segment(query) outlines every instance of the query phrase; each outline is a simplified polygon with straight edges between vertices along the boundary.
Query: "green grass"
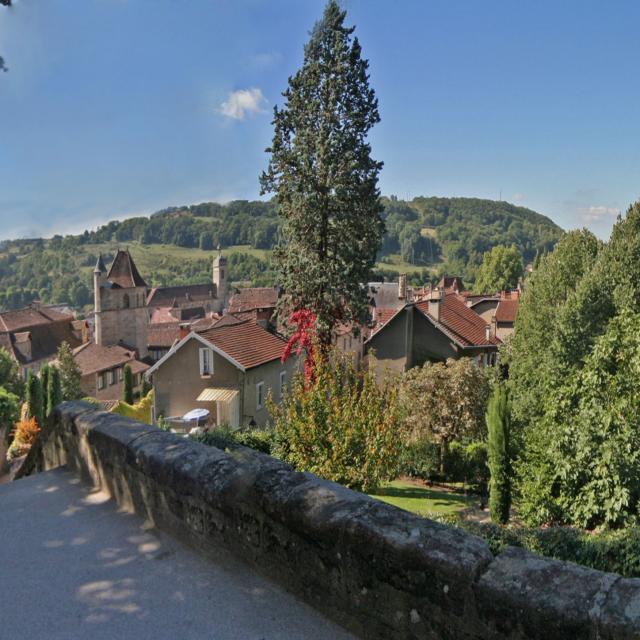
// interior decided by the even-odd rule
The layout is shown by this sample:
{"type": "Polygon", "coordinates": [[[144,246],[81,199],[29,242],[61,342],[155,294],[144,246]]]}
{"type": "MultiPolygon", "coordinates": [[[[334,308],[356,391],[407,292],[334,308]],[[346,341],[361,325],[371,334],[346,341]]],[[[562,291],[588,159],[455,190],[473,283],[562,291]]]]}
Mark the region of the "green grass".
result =
{"type": "Polygon", "coordinates": [[[404,480],[395,480],[378,489],[372,497],[419,515],[427,515],[432,513],[451,514],[459,512],[473,504],[473,498],[441,489],[424,487],[404,480]]]}
{"type": "Polygon", "coordinates": [[[422,272],[435,273],[439,265],[435,263],[427,267],[420,265],[416,265],[403,261],[399,254],[391,254],[385,258],[384,262],[376,262],[376,268],[381,270],[396,271],[402,274],[418,272],[422,272]]]}

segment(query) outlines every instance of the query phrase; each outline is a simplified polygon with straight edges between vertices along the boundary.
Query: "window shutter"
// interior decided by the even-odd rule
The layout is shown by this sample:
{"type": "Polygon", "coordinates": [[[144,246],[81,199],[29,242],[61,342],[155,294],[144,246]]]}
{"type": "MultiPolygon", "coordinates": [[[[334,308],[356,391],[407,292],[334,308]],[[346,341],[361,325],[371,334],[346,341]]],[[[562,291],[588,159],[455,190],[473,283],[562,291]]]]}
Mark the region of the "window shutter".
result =
{"type": "Polygon", "coordinates": [[[200,347],[199,352],[199,360],[200,376],[204,375],[204,367],[205,349],[200,347]]]}

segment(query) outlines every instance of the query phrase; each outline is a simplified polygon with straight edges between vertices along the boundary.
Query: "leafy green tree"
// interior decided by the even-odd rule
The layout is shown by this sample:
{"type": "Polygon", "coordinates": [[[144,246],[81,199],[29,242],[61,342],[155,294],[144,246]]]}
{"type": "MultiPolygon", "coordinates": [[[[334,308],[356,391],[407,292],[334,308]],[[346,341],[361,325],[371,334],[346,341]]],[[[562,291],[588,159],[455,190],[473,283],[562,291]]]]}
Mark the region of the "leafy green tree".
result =
{"type": "Polygon", "coordinates": [[[201,232],[199,239],[199,249],[207,251],[214,249],[214,240],[212,232],[201,232]]]}
{"type": "Polygon", "coordinates": [[[306,379],[301,373],[295,377],[290,391],[279,406],[269,401],[269,410],[274,421],[276,434],[276,455],[300,470],[308,471],[358,490],[369,491],[395,475],[403,441],[403,436],[395,387],[388,381],[379,389],[373,370],[356,371],[350,358],[333,353],[330,358],[319,358],[314,361],[312,375],[306,379]]]}
{"type": "Polygon", "coordinates": [[[4,388],[8,391],[20,397],[23,392],[23,384],[20,378],[18,368],[18,364],[4,348],[0,347],[0,387],[4,388]]]}
{"type": "Polygon", "coordinates": [[[380,120],[376,96],[369,84],[368,63],[361,55],[361,48],[353,28],[344,26],[345,14],[335,0],[329,0],[321,20],[315,25],[305,49],[303,66],[289,81],[289,85],[284,94],[285,106],[274,110],[274,138],[268,151],[271,155],[268,170],[261,175],[262,193],[273,192],[277,195],[284,242],[275,253],[280,281],[285,291],[279,308],[287,313],[301,309],[309,309],[318,317],[319,341],[326,347],[330,344],[332,327],[339,321],[364,320],[367,312],[367,290],[360,284],[366,282],[381,244],[384,228],[377,178],[383,164],[372,159],[370,146],[366,141],[369,131],[380,120]]]}
{"type": "Polygon", "coordinates": [[[67,342],[63,342],[58,350],[57,356],[63,400],[76,400],[82,398],[84,395],[81,388],[81,382],[82,376],[81,371],[73,355],[72,349],[67,342]]]}
{"type": "Polygon", "coordinates": [[[490,381],[491,371],[486,368],[478,367],[470,358],[462,358],[458,360],[449,359],[446,363],[426,363],[421,367],[415,367],[406,372],[400,380],[400,400],[412,442],[428,441],[438,443],[441,449],[441,473],[445,471],[444,467],[450,442],[457,441],[483,439],[485,432],[484,415],[490,389],[490,381]]]}
{"type": "Polygon", "coordinates": [[[490,471],[490,488],[489,501],[491,517],[494,522],[505,525],[508,521],[511,503],[510,425],[510,410],[508,392],[504,384],[500,383],[496,385],[487,407],[486,420],[488,433],[487,446],[487,461],[490,471]]]}
{"type": "MultiPolygon", "coordinates": [[[[522,448],[516,468],[521,512],[528,524],[565,523],[591,528],[603,525],[617,527],[636,519],[640,503],[640,439],[636,421],[640,407],[640,264],[640,203],[636,203],[614,227],[610,240],[600,251],[562,303],[553,310],[556,319],[546,343],[540,345],[540,362],[544,364],[537,377],[542,403],[534,421],[523,418],[522,448]]],[[[552,255],[541,261],[539,272],[543,272],[552,255]]],[[[520,354],[514,348],[512,355],[513,368],[520,354]]],[[[524,377],[517,377],[510,382],[515,389],[524,377]]]]}
{"type": "MultiPolygon", "coordinates": [[[[5,444],[10,438],[13,426],[18,419],[20,410],[20,402],[19,397],[0,386],[0,444],[5,444]]],[[[2,460],[0,460],[0,469],[2,466],[2,460]]]]}
{"type": "Polygon", "coordinates": [[[133,377],[132,369],[130,365],[126,364],[124,367],[123,374],[124,379],[123,382],[123,401],[130,405],[134,404],[133,377]]]}
{"type": "Polygon", "coordinates": [[[29,369],[26,379],[26,403],[28,407],[28,415],[35,418],[39,426],[44,425],[44,398],[42,386],[38,376],[29,369]]]}
{"type": "Polygon", "coordinates": [[[516,324],[517,330],[511,337],[507,348],[503,350],[502,359],[509,367],[509,386],[513,416],[520,430],[538,422],[548,398],[548,385],[554,380],[556,363],[550,345],[550,338],[558,332],[559,313],[584,275],[593,267],[602,243],[589,231],[585,229],[566,233],[552,252],[541,258],[539,266],[528,279],[520,303],[516,324]]]}
{"type": "Polygon", "coordinates": [[[50,366],[47,384],[47,392],[46,415],[49,416],[55,407],[62,402],[62,389],[59,369],[55,366],[50,366]]]}
{"type": "Polygon", "coordinates": [[[522,258],[517,248],[513,245],[509,247],[499,245],[494,247],[488,252],[484,253],[483,260],[478,271],[477,278],[474,289],[478,292],[485,293],[494,293],[503,290],[515,288],[523,274],[522,258]]]}

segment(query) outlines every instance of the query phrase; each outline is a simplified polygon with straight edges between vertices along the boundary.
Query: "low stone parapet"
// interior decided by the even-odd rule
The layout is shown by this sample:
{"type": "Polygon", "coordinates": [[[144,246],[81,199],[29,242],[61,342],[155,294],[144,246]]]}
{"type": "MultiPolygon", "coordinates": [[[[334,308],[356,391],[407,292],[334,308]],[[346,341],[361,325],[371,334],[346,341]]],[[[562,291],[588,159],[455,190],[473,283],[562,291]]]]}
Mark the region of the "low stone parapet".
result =
{"type": "Polygon", "coordinates": [[[228,453],[80,403],[64,403],[52,414],[37,446],[33,448],[23,468],[23,474],[67,465],[110,494],[123,507],[134,511],[209,557],[231,552],[329,616],[364,638],[445,640],[452,639],[640,639],[640,582],[545,558],[512,547],[494,558],[485,541],[464,531],[424,519],[308,473],[298,473],[279,460],[243,447],[228,453]]]}

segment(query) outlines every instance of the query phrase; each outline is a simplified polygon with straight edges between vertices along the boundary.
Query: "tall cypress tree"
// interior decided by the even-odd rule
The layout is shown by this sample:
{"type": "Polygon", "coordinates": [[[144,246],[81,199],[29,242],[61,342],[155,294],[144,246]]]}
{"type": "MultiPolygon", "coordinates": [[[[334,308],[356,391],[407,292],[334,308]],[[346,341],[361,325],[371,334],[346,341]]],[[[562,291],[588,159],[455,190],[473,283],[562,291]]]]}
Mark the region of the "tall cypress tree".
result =
{"type": "Polygon", "coordinates": [[[26,403],[28,407],[29,416],[36,418],[38,425],[42,426],[44,422],[44,400],[42,387],[39,378],[30,369],[27,374],[26,383],[26,403]]]}
{"type": "Polygon", "coordinates": [[[335,0],[329,0],[322,18],[315,26],[305,48],[303,66],[289,80],[289,85],[283,94],[285,101],[283,108],[274,108],[274,138],[267,152],[271,154],[268,170],[260,177],[262,193],[276,193],[282,225],[282,240],[274,255],[284,292],[280,304],[280,313],[309,308],[317,316],[319,340],[326,345],[331,341],[331,329],[337,322],[363,321],[367,312],[367,291],[362,285],[369,277],[384,232],[377,178],[383,164],[372,159],[370,146],[366,140],[370,129],[380,120],[377,99],[369,84],[368,61],[362,58],[359,40],[353,36],[354,28],[343,25],[346,14],[335,0]]]}
{"type": "Polygon", "coordinates": [[[134,402],[133,381],[133,377],[132,370],[129,364],[125,364],[123,371],[123,399],[127,404],[132,405],[134,402]]]}
{"type": "Polygon", "coordinates": [[[491,517],[494,522],[504,524],[508,523],[511,504],[511,469],[509,451],[510,421],[510,404],[507,390],[503,383],[498,383],[495,388],[487,406],[486,421],[488,429],[488,464],[490,471],[490,491],[489,502],[491,517]]]}
{"type": "Polygon", "coordinates": [[[46,412],[46,416],[49,416],[55,407],[62,402],[62,391],[59,368],[51,366],[48,373],[47,393],[46,412]]]}

